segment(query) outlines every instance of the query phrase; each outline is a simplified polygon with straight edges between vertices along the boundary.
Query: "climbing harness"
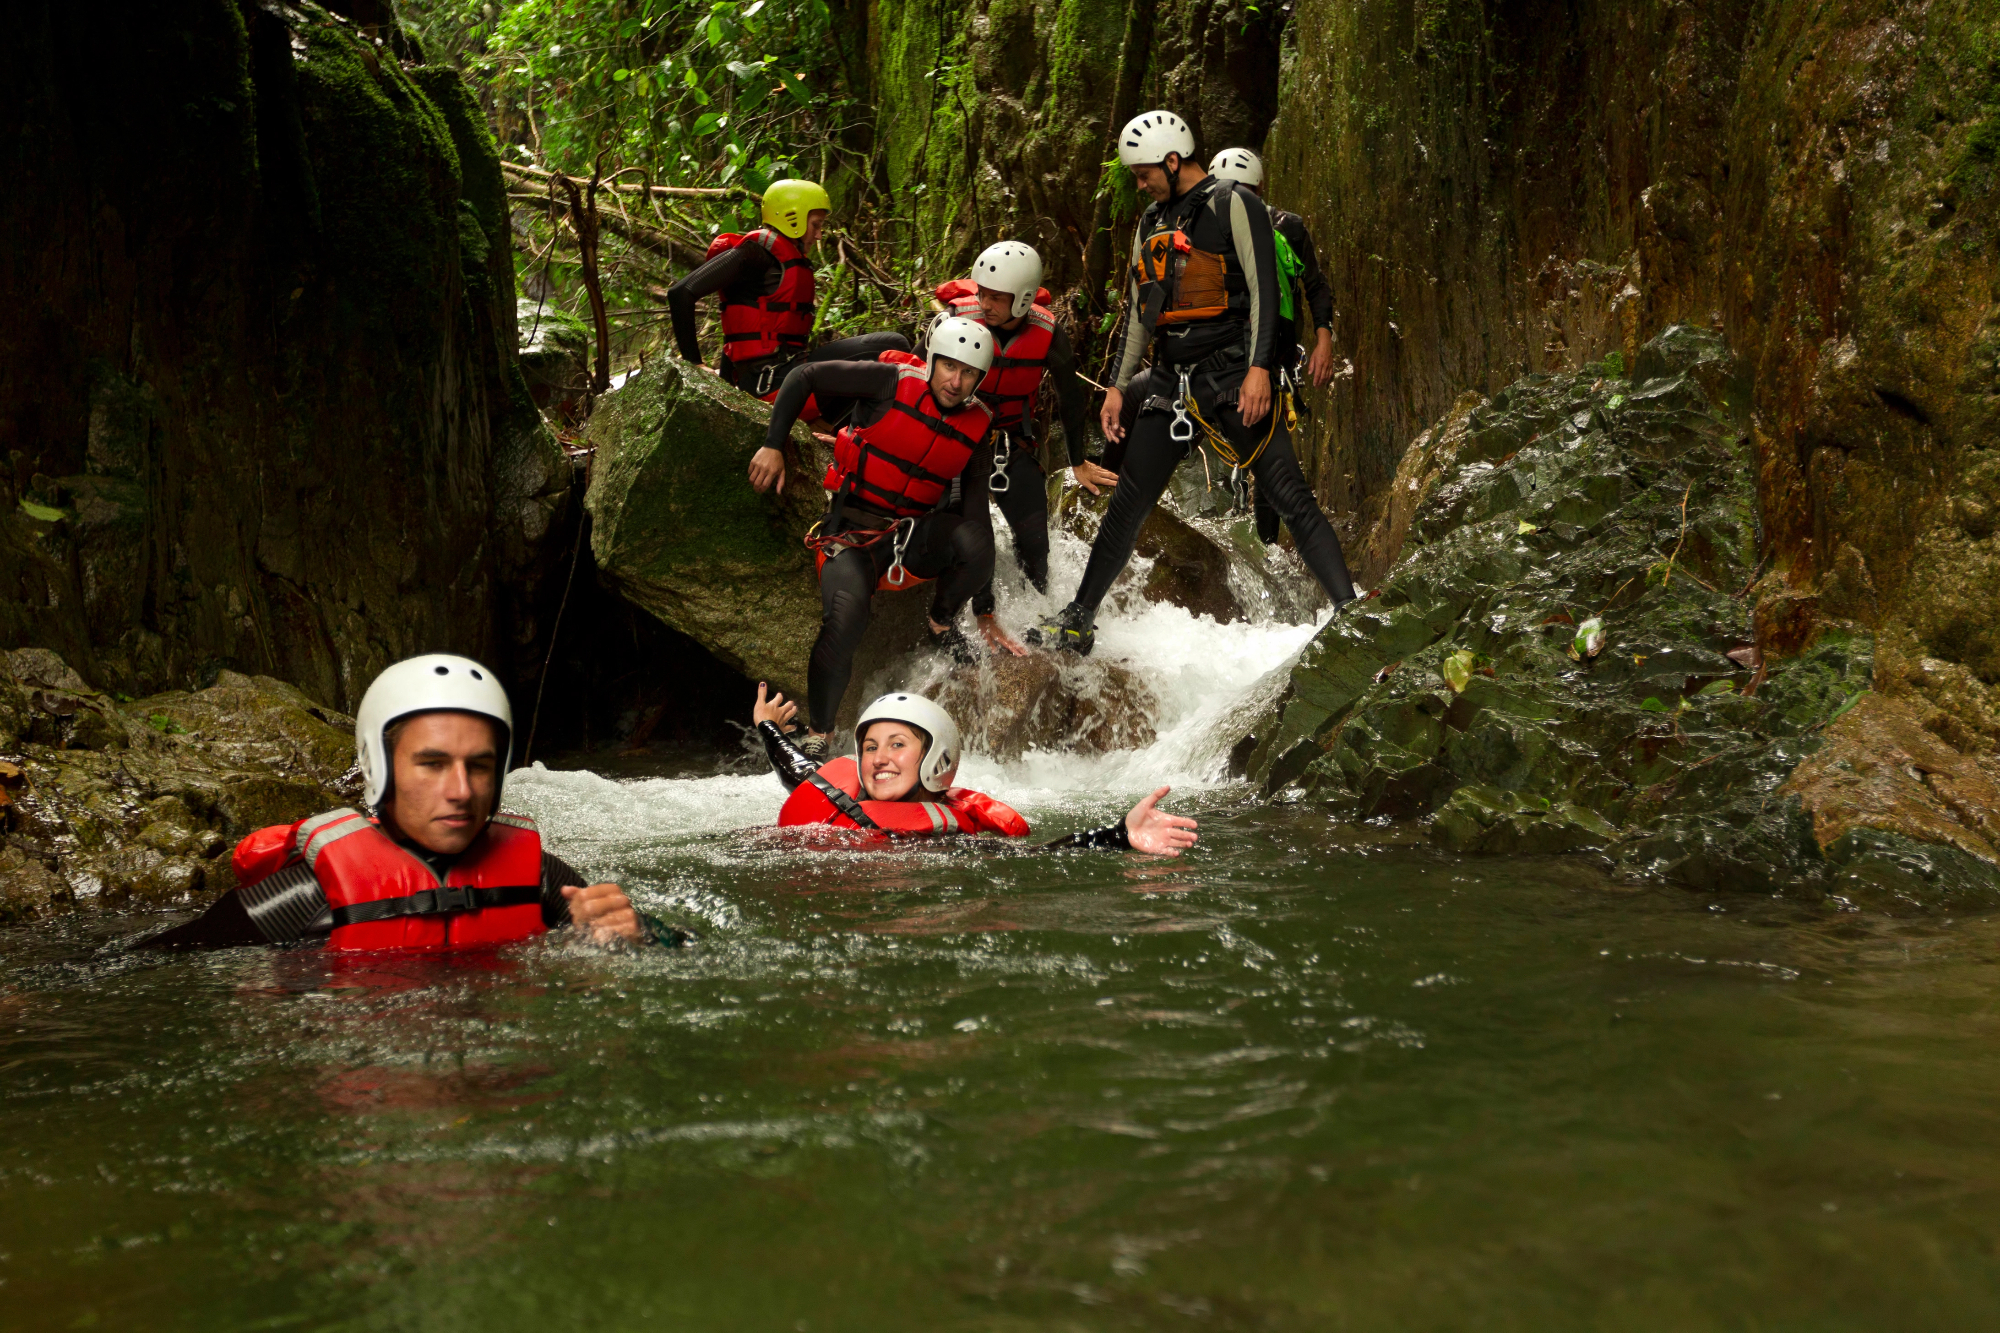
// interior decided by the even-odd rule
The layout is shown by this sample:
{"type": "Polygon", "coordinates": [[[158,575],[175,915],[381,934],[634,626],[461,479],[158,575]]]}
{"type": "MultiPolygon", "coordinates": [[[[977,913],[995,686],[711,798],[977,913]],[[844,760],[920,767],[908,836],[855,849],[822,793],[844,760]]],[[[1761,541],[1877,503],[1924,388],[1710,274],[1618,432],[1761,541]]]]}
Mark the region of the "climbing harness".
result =
{"type": "Polygon", "coordinates": [[[916,517],[904,517],[881,529],[856,529],[823,534],[824,520],[814,525],[803,540],[803,544],[816,555],[816,567],[822,568],[827,560],[843,551],[867,551],[887,540],[892,541],[892,562],[888,571],[878,580],[877,591],[900,591],[930,580],[914,576],[904,564],[904,555],[914,532],[916,517]]]}
{"type": "MultiPolygon", "coordinates": [[[[1195,438],[1195,426],[1199,424],[1205,437],[1204,442],[1231,471],[1228,483],[1231,493],[1240,493],[1240,474],[1251,468],[1274,437],[1281,409],[1290,426],[1296,426],[1291,379],[1288,372],[1279,372],[1276,394],[1268,412],[1269,423],[1265,435],[1246,456],[1240,456],[1227,436],[1204,418],[1190,384],[1191,372],[1188,367],[1180,367],[1178,395],[1174,403],[1175,416],[1169,427],[1169,438],[1175,442],[1185,444],[1195,438]]],[[[1212,479],[1207,476],[1206,448],[1203,452],[1206,484],[1212,489],[1212,479]]]]}

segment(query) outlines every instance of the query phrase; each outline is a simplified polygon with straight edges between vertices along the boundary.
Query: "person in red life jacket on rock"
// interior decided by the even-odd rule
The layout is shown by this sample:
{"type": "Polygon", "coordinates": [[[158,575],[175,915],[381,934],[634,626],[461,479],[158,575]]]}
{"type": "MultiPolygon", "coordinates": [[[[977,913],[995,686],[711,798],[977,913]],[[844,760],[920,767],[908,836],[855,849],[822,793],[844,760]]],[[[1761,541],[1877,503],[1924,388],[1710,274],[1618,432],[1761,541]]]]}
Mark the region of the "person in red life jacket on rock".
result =
{"type": "Polygon", "coordinates": [[[618,884],[591,884],[544,848],[531,818],[495,811],[511,751],[512,717],[507,695],[489,670],[465,657],[432,653],[393,664],[372,682],[357,712],[356,737],[368,814],[345,808],[253,832],[232,856],[239,883],[197,918],[144,942],[154,948],[218,947],[257,943],[319,943],[330,949],[447,951],[512,943],[567,924],[596,941],[684,943],[688,936],[637,912],[618,884]]]}
{"type": "MultiPolygon", "coordinates": [[[[823,619],[808,667],[810,731],[799,744],[816,761],[827,757],[827,743],[878,588],[901,589],[936,578],[929,623],[931,646],[965,663],[980,657],[954,622],[967,601],[992,579],[994,548],[987,484],[993,469],[992,411],[974,393],[992,363],[994,338],[978,321],[946,316],[936,321],[927,340],[927,359],[890,352],[879,362],[813,361],[791,372],[773,407],[765,446],[752,455],[749,482],[760,493],[784,488],[787,438],[807,399],[816,399],[830,418],[844,419],[823,484],[833,495],[827,514],[808,540],[819,556],[823,619]]],[[[1018,653],[1022,650],[991,619],[978,622],[995,650],[1018,653]]]]}
{"type": "MultiPolygon", "coordinates": [[[[779,827],[823,825],[875,832],[889,837],[994,833],[1012,839],[1029,835],[1029,824],[1017,811],[988,795],[952,785],[962,752],[958,727],[946,711],[922,696],[904,692],[882,695],[862,711],[855,727],[856,757],[816,763],[789,740],[786,731],[797,707],[760,683],[753,717],[771,763],[790,793],[779,814],[779,827]]],[[[1130,850],[1175,856],[1196,843],[1196,820],[1159,811],[1156,804],[1172,790],[1163,786],[1142,800],[1117,823],[1059,838],[1037,850],[1076,848],[1130,850]]]]}
{"type": "MultiPolygon", "coordinates": [[[[720,293],[724,342],[719,370],[725,380],[766,401],[773,400],[791,368],[806,360],[870,360],[886,351],[910,351],[905,337],[893,332],[869,334],[830,342],[808,352],[816,305],[816,279],[808,253],[816,246],[831,205],[821,185],[800,179],[773,182],[762,196],[762,228],[743,234],[717,236],[704,263],[669,287],[668,296],[674,334],[683,359],[702,365],[695,311],[700,298],[720,293]]],[[[816,411],[805,412],[807,421],[822,419],[816,411]]]]}
{"type": "MultiPolygon", "coordinates": [[[[1069,336],[1050,311],[1048,293],[1041,289],[1043,266],[1037,251],[1021,242],[1004,241],[985,249],[973,264],[973,277],[942,283],[933,294],[949,313],[983,322],[996,336],[996,357],[977,394],[995,413],[995,468],[988,487],[1011,530],[1016,559],[1038,593],[1047,591],[1050,542],[1047,488],[1035,444],[1035,406],[1046,374],[1055,389],[1071,478],[1093,494],[1116,483],[1116,475],[1085,457],[1089,404],[1069,336]]],[[[996,610],[991,583],[972,598],[975,616],[990,618],[996,610]]]]}

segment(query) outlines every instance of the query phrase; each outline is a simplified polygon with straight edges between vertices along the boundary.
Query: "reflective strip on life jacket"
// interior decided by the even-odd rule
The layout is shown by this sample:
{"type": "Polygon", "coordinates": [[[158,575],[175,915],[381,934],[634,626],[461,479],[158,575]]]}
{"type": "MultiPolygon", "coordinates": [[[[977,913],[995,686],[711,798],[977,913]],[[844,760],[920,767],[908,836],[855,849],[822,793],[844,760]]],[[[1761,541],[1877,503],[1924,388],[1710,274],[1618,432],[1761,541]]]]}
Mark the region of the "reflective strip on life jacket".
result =
{"type": "MultiPolygon", "coordinates": [[[[976,395],[994,409],[996,428],[1024,436],[1023,424],[1031,415],[1041,384],[1056,325],[1053,313],[1040,305],[1031,308],[1022,327],[1010,336],[993,329],[997,343],[994,362],[981,383],[976,395]]],[[[949,305],[952,314],[981,320],[977,299],[960,297],[949,305]]]]}
{"type": "Polygon", "coordinates": [[[286,826],[256,831],[240,844],[235,860],[263,870],[245,885],[303,860],[323,893],[334,925],[327,947],[338,949],[407,949],[444,950],[505,943],[542,933],[541,896],[542,858],[540,836],[531,818],[509,814],[497,814],[441,881],[428,864],[385,834],[373,818],[344,807],[286,826]],[[289,855],[271,855],[282,844],[289,855]],[[281,844],[273,834],[288,834],[281,844]]]}
{"type": "Polygon", "coordinates": [[[863,428],[844,428],[837,434],[830,480],[870,507],[897,517],[913,517],[933,510],[947,495],[951,482],[965,470],[992,422],[992,410],[976,397],[946,415],[929,390],[928,375],[922,367],[899,366],[896,392],[887,412],[879,421],[863,428]]]}
{"type": "MultiPolygon", "coordinates": [[[[726,289],[722,296],[723,354],[730,361],[744,362],[796,355],[804,350],[812,332],[816,293],[814,270],[798,243],[767,227],[739,236],[729,248],[754,243],[761,245],[780,263],[780,280],[775,290],[752,300],[731,299],[726,289]]],[[[727,238],[717,237],[717,245],[727,238]]]]}
{"type": "MultiPolygon", "coordinates": [[[[820,767],[817,775],[854,800],[880,831],[889,836],[920,836],[956,833],[973,834],[988,832],[1009,836],[1026,836],[1030,830],[1026,820],[1005,804],[981,793],[954,787],[935,799],[887,801],[862,799],[858,769],[852,757],[841,757],[820,767]]],[[[796,787],[780,811],[778,823],[782,827],[825,825],[847,828],[860,827],[840,810],[811,782],[796,787]]]]}

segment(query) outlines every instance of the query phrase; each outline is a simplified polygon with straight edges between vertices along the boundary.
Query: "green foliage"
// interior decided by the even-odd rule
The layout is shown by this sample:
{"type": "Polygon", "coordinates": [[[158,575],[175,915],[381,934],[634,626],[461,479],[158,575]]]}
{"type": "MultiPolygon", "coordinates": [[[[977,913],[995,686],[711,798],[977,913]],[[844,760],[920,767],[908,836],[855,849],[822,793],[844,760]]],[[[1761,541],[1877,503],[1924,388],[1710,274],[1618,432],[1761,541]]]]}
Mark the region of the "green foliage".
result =
{"type": "Polygon", "coordinates": [[[772,180],[791,174],[832,175],[856,104],[845,66],[850,57],[826,0],[620,0],[582,4],[569,0],[527,0],[496,4],[480,0],[407,0],[399,12],[431,51],[444,53],[484,89],[508,158],[587,175],[601,154],[620,167],[642,167],[658,181],[684,185],[742,185],[759,192],[772,180]]]}

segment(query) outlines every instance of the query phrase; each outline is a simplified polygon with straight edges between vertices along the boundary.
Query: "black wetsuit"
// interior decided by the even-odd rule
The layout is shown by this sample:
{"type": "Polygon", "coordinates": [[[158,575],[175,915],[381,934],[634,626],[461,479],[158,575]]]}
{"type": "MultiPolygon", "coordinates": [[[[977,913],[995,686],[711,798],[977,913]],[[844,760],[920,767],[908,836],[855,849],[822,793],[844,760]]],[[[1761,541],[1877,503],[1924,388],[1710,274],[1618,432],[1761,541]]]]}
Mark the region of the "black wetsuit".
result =
{"type": "MultiPolygon", "coordinates": [[[[1050,546],[1046,477],[1033,446],[1033,403],[1023,416],[1023,438],[1010,439],[1003,466],[1007,488],[993,492],[993,498],[1008,523],[1017,560],[1037,591],[1046,592],[1050,546]]],[[[1068,468],[1084,461],[1089,412],[1088,394],[1077,374],[1074,349],[1064,327],[1056,325],[1045,360],[1045,377],[1053,382],[1063,426],[1068,468]]],[[[991,581],[972,598],[975,614],[992,615],[996,604],[991,581]]],[[[1026,319],[1013,335],[995,332],[1000,339],[1016,337],[1030,327],[1026,319]]],[[[1001,356],[1008,352],[1005,341],[996,349],[1001,356]]]]}
{"type": "MultiPolygon", "coordinates": [[[[969,599],[993,577],[994,545],[987,489],[992,468],[993,436],[989,431],[940,506],[916,520],[903,553],[903,565],[916,577],[937,579],[930,615],[937,623],[950,625],[969,599]]],[[[813,732],[831,731],[851,673],[853,658],[872,614],[872,594],[894,561],[893,541],[885,539],[863,548],[838,550],[828,558],[820,574],[823,620],[808,666],[809,708],[813,732]]],[[[808,396],[816,400],[824,417],[860,430],[886,417],[897,391],[899,368],[891,363],[816,360],[791,371],[774,402],[765,445],[784,453],[791,428],[808,396]]],[[[891,519],[856,496],[845,501],[843,527],[887,525],[891,519]]]]}
{"type": "MultiPolygon", "coordinates": [[[[767,756],[788,792],[809,779],[820,766],[798,749],[774,723],[765,720],[756,726],[765,747],[767,756]]],[[[1039,850],[1078,848],[1112,850],[1132,850],[1129,833],[1122,818],[1113,824],[1064,836],[1034,849],[1039,850]]]]}
{"type": "MultiPolygon", "coordinates": [[[[197,918],[143,941],[140,947],[180,949],[214,948],[256,944],[323,943],[333,928],[331,909],[310,867],[300,861],[249,885],[227,891],[197,918]]],[[[540,908],[545,929],[553,930],[570,924],[569,902],[562,893],[563,886],[585,886],[590,882],[553,853],[542,852],[540,908]]],[[[458,859],[457,855],[434,852],[410,842],[384,826],[384,830],[405,850],[426,863],[441,882],[458,859]]],[[[670,945],[684,944],[692,937],[645,914],[636,913],[651,942],[670,945]]]]}
{"type": "MultiPolygon", "coordinates": [[[[761,244],[738,245],[709,260],[673,284],[667,291],[674,333],[682,358],[697,365],[702,361],[695,310],[700,299],[719,291],[728,299],[753,302],[776,291],[784,272],[780,261],[761,244]]],[[[836,360],[871,360],[886,351],[910,351],[910,343],[900,334],[886,331],[827,342],[771,369],[767,384],[781,385],[788,371],[801,362],[836,360]]],[[[719,367],[725,380],[737,385],[741,367],[724,356],[719,367]]],[[[739,385],[754,394],[758,393],[757,383],[739,385]]],[[[823,419],[835,423],[839,419],[828,415],[823,419]]]]}
{"type": "MultiPolygon", "coordinates": [[[[1315,339],[1319,330],[1332,328],[1332,289],[1319,263],[1311,236],[1302,218],[1288,211],[1271,209],[1274,229],[1284,237],[1300,264],[1299,282],[1303,290],[1305,307],[1315,339]]],[[[1297,319],[1288,327],[1281,322],[1280,339],[1289,343],[1280,353],[1280,364],[1290,369],[1296,385],[1304,386],[1305,358],[1297,336],[1297,319]]],[[[1255,497],[1256,527],[1261,541],[1269,543],[1277,538],[1280,519],[1277,511],[1259,487],[1255,497]]],[[[1299,410],[1303,416],[1306,407],[1300,399],[1299,410]]]]}
{"type": "Polygon", "coordinates": [[[1128,433],[1122,447],[1107,448],[1106,464],[1120,475],[1072,607],[1087,628],[1108,589],[1130,560],[1139,529],[1165,489],[1176,465],[1201,439],[1176,442],[1169,436],[1181,368],[1190,372],[1190,388],[1206,420],[1225,435],[1238,455],[1247,457],[1268,437],[1250,470],[1258,489],[1291,525],[1300,555],[1337,606],[1355,596],[1340,544],[1299,469],[1276,394],[1280,356],[1277,272],[1270,211],[1252,191],[1210,175],[1171,203],[1149,206],[1135,237],[1118,384],[1124,392],[1128,433]],[[1225,255],[1232,266],[1232,289],[1228,311],[1214,318],[1161,326],[1157,338],[1138,316],[1142,296],[1137,276],[1141,241],[1163,225],[1179,226],[1195,249],[1225,255]],[[1251,427],[1242,423],[1235,403],[1246,374],[1254,366],[1272,372],[1270,413],[1251,427]],[[1153,368],[1141,374],[1138,367],[1150,345],[1156,358],[1153,368]]]}

